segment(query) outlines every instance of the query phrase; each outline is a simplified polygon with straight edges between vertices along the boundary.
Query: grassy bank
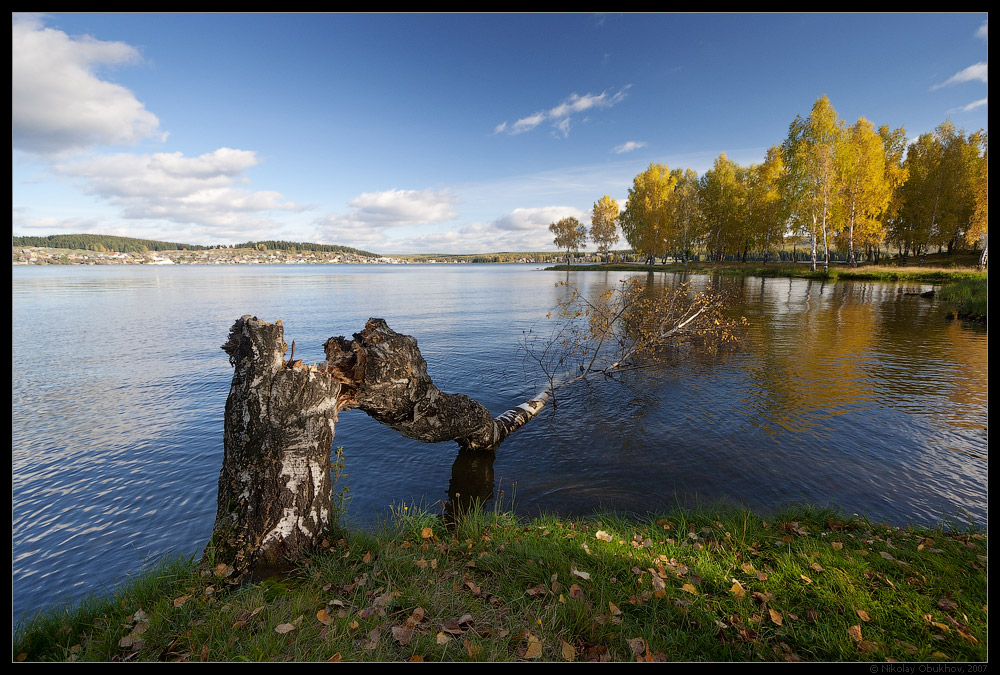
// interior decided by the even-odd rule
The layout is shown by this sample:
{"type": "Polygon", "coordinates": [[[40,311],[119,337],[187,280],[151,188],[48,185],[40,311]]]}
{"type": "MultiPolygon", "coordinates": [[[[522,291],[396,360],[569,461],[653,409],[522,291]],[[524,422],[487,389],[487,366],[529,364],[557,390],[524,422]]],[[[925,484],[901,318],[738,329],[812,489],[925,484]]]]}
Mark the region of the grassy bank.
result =
{"type": "Polygon", "coordinates": [[[221,578],[199,576],[191,562],[166,566],[147,574],[113,599],[88,602],[71,611],[40,616],[15,628],[13,655],[16,660],[435,661],[706,661],[984,661],[987,657],[987,536],[975,532],[944,529],[897,529],[821,510],[801,508],[766,518],[742,510],[677,512],[643,520],[611,515],[581,520],[545,518],[524,522],[507,513],[481,513],[467,518],[456,530],[447,531],[436,516],[404,510],[379,534],[355,532],[333,542],[290,579],[270,580],[227,591],[221,578]]]}
{"type": "Polygon", "coordinates": [[[983,279],[962,279],[942,287],[940,294],[941,300],[950,307],[957,317],[970,320],[983,322],[987,322],[987,301],[988,297],[987,280],[983,279]]]}
{"type": "MultiPolygon", "coordinates": [[[[680,263],[653,266],[652,272],[685,272],[693,274],[716,274],[823,279],[835,280],[840,279],[886,281],[903,280],[936,283],[946,283],[959,280],[985,280],[988,272],[981,272],[973,268],[945,268],[929,266],[913,266],[905,267],[886,265],[860,266],[856,268],[840,265],[833,266],[825,272],[820,265],[816,271],[811,271],[809,264],[773,263],[766,265],[759,263],[716,263],[699,262],[687,264],[686,268],[680,263]]],[[[647,265],[614,263],[602,264],[559,265],[546,268],[555,271],[617,271],[644,272],[650,269],[647,265]]]]}

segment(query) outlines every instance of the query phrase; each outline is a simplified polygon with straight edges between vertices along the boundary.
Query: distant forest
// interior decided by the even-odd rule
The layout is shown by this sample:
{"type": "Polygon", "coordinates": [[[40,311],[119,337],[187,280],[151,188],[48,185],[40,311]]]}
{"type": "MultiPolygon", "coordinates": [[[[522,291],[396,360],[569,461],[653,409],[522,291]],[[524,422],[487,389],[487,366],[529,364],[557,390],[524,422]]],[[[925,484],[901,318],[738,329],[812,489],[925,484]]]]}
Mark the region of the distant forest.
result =
{"type": "Polygon", "coordinates": [[[13,236],[13,247],[32,246],[108,252],[135,252],[177,250],[205,250],[214,247],[184,244],[109,235],[83,234],[62,234],[38,237],[30,236],[13,236]]]}
{"type": "Polygon", "coordinates": [[[340,245],[333,245],[269,240],[256,242],[252,241],[234,245],[228,248],[254,248],[261,250],[304,251],[347,253],[368,257],[379,257],[378,254],[340,245]]]}
{"type": "Polygon", "coordinates": [[[305,251],[348,253],[369,257],[378,257],[376,254],[345,246],[281,241],[271,241],[249,242],[233,245],[205,246],[108,235],[86,234],[62,234],[45,236],[13,236],[12,243],[13,247],[44,247],[105,252],[138,253],[150,251],[197,250],[222,249],[239,249],[250,248],[260,250],[305,251]]]}

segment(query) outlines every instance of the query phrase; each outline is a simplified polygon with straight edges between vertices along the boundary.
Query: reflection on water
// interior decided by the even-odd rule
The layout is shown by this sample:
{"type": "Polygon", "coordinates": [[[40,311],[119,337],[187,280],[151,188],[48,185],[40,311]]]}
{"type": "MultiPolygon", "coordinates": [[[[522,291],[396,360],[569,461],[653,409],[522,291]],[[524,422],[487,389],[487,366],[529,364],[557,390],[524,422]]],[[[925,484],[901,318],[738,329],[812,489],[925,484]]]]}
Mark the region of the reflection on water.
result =
{"type": "MultiPolygon", "coordinates": [[[[742,350],[711,357],[692,355],[655,372],[585,382],[560,392],[558,403],[506,441],[495,458],[457,453],[454,444],[427,445],[403,438],[357,411],[344,412],[337,423],[335,443],[345,449],[350,518],[360,528],[379,521],[391,503],[416,503],[451,514],[504,489],[521,513],[585,514],[604,507],[640,512],[723,501],[765,510],[799,499],[901,524],[968,518],[987,526],[987,337],[985,328],[945,320],[937,301],[906,294],[929,289],[927,285],[691,276],[656,274],[652,284],[724,287],[750,324],[742,350]]],[[[220,347],[234,319],[249,313],[270,321],[281,319],[298,358],[321,361],[326,337],[359,331],[370,316],[384,317],[395,330],[416,336],[436,384],[444,391],[468,393],[497,413],[536,393],[545,380],[518,348],[524,330],[547,330],[546,314],[567,290],[555,284],[568,275],[538,271],[529,266],[436,266],[415,267],[15,268],[13,273],[12,482],[13,613],[73,601],[92,590],[103,591],[154,556],[199,553],[211,530],[222,450],[222,415],[232,371],[220,347]]],[[[624,276],[616,273],[570,273],[586,297],[595,297],[624,276]]]]}

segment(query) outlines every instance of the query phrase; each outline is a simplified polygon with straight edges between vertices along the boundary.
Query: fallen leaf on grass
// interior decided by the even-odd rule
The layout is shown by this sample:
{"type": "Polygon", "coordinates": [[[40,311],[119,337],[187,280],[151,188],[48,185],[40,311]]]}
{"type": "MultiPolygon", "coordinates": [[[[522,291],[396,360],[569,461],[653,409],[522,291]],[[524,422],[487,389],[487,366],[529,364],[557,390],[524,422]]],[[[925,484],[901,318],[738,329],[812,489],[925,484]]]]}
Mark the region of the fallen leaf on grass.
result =
{"type": "Polygon", "coordinates": [[[696,596],[698,593],[697,589],[693,585],[689,583],[682,584],[681,590],[696,596]]]}
{"type": "Polygon", "coordinates": [[[956,609],[958,604],[946,598],[942,598],[937,601],[937,605],[943,609],[948,610],[956,609]]]}
{"type": "Polygon", "coordinates": [[[174,607],[180,607],[192,596],[188,595],[183,595],[175,599],[174,599],[172,603],[174,607]]]}
{"type": "Polygon", "coordinates": [[[524,655],[525,658],[532,659],[537,658],[542,655],[542,645],[539,638],[529,633],[527,637],[528,643],[524,655]]]}
{"type": "Polygon", "coordinates": [[[771,621],[778,626],[782,626],[783,622],[783,618],[781,613],[773,609],[768,609],[771,621]]]}
{"type": "Polygon", "coordinates": [[[421,537],[424,539],[428,539],[434,537],[433,529],[430,527],[424,527],[421,532],[421,537]]]}
{"type": "Polygon", "coordinates": [[[808,577],[804,575],[800,574],[800,578],[808,584],[812,584],[812,580],[808,577]]]}
{"type": "Polygon", "coordinates": [[[856,610],[857,615],[865,622],[869,622],[870,621],[870,617],[868,613],[864,610],[856,610]]]}
{"type": "Polygon", "coordinates": [[[862,641],[862,634],[860,625],[854,625],[849,628],[848,631],[849,636],[856,642],[859,643],[862,641]]]}
{"type": "Polygon", "coordinates": [[[319,622],[325,626],[330,624],[332,620],[326,609],[321,609],[316,613],[316,617],[319,622]]]}
{"type": "Polygon", "coordinates": [[[418,655],[413,655],[409,657],[408,662],[424,662],[424,660],[422,656],[418,655]]]}
{"type": "Polygon", "coordinates": [[[577,584],[572,584],[569,590],[569,594],[570,598],[580,600],[584,599],[584,592],[582,588],[577,584]]]}
{"type": "Polygon", "coordinates": [[[733,579],[733,585],[729,591],[736,597],[741,598],[745,597],[746,592],[743,586],[735,579],[733,579]]]}
{"type": "Polygon", "coordinates": [[[560,640],[561,649],[560,649],[562,658],[566,661],[571,662],[575,661],[576,651],[574,647],[570,644],[564,640],[560,640]]]}
{"type": "Polygon", "coordinates": [[[391,632],[394,639],[399,645],[404,647],[408,645],[412,639],[413,635],[413,629],[401,626],[391,626],[391,632]]]}
{"type": "Polygon", "coordinates": [[[640,656],[646,652],[647,648],[645,640],[640,637],[629,639],[627,641],[634,655],[640,656]]]}
{"type": "Polygon", "coordinates": [[[448,643],[452,639],[450,635],[442,631],[436,635],[436,643],[439,645],[443,645],[448,643]]]}
{"type": "Polygon", "coordinates": [[[600,529],[595,535],[597,539],[608,542],[612,542],[612,536],[608,533],[600,529]]]}
{"type": "Polygon", "coordinates": [[[283,623],[276,626],[274,630],[280,634],[285,634],[295,629],[294,625],[290,623],[283,623]]]}
{"type": "Polygon", "coordinates": [[[590,580],[590,573],[579,570],[574,566],[571,569],[571,575],[579,577],[585,580],[590,580]]]}

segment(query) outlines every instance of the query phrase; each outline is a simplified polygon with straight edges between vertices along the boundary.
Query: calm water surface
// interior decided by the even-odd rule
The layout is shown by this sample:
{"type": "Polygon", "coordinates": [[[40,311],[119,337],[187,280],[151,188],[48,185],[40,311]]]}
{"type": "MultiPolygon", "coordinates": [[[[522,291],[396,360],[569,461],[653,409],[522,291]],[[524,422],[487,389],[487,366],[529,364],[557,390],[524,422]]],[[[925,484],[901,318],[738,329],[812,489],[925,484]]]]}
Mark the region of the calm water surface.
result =
{"type": "MultiPolygon", "coordinates": [[[[736,503],[766,511],[797,500],[830,506],[900,525],[972,520],[987,528],[987,334],[985,328],[945,320],[937,302],[910,295],[928,285],[746,278],[718,280],[751,324],[742,350],[722,357],[687,359],[652,375],[582,384],[559,394],[559,405],[504,442],[492,467],[456,457],[455,444],[426,445],[403,438],[355,410],[340,415],[334,441],[346,451],[351,520],[360,527],[376,524],[393,504],[420,504],[440,511],[452,492],[504,492],[520,513],[584,514],[606,507],[641,513],[682,505],[736,503]]],[[[547,329],[545,317],[565,290],[554,285],[566,275],[523,265],[407,266],[68,267],[13,267],[12,506],[13,614],[73,602],[93,591],[104,592],[160,555],[199,554],[211,531],[222,451],[222,419],[232,371],[220,347],[235,319],[246,313],[284,322],[286,342],[296,341],[296,357],[321,361],[326,338],[360,331],[368,317],[383,317],[394,330],[416,336],[435,382],[442,390],[468,393],[497,413],[537,392],[541,375],[519,348],[524,331],[547,329]]],[[[598,294],[625,274],[582,272],[568,275],[585,293],[598,294]]],[[[678,284],[677,275],[658,274],[654,284],[678,284]]],[[[694,276],[693,286],[709,284],[709,277],[694,276]]]]}

